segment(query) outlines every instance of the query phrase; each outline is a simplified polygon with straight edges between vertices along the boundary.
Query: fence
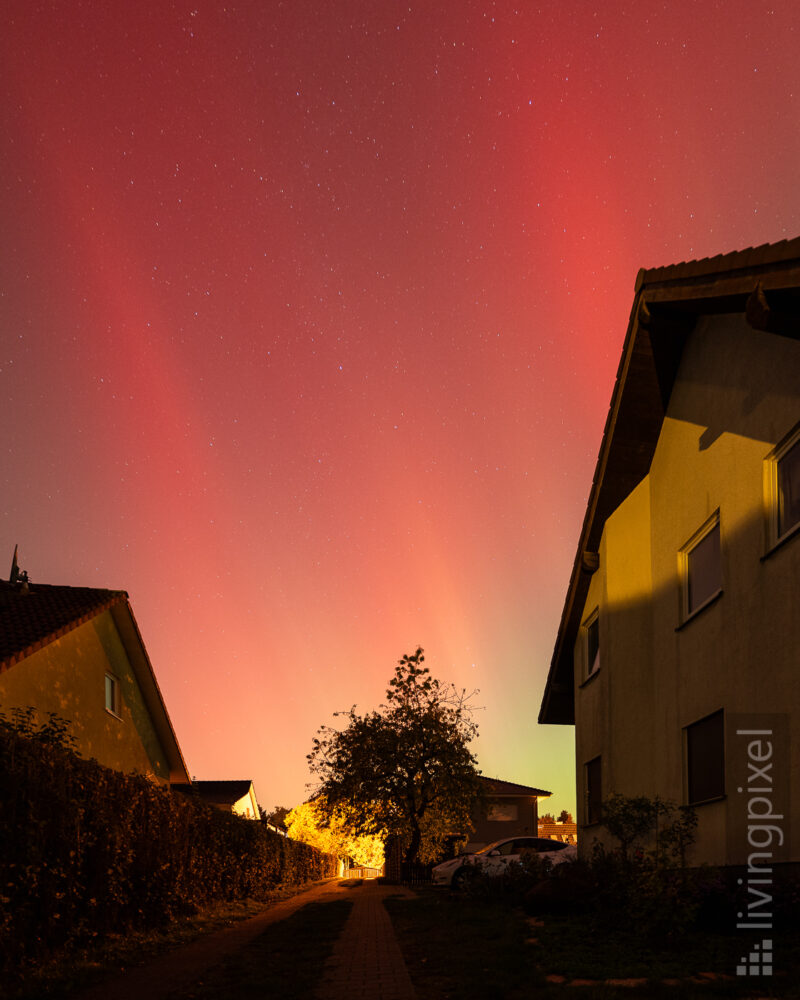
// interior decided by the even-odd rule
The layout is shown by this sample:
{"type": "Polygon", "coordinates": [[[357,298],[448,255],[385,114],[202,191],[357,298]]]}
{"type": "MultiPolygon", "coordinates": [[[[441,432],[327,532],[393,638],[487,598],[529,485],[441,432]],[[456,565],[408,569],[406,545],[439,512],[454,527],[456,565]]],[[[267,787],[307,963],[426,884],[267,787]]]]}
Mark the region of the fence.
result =
{"type": "Polygon", "coordinates": [[[414,885],[430,883],[432,880],[432,866],[418,863],[411,863],[403,861],[400,866],[400,880],[402,885],[414,885]]]}
{"type": "Polygon", "coordinates": [[[383,865],[379,868],[363,866],[356,866],[348,869],[345,873],[346,877],[351,878],[358,878],[362,879],[373,878],[378,878],[382,876],[384,871],[383,865]]]}

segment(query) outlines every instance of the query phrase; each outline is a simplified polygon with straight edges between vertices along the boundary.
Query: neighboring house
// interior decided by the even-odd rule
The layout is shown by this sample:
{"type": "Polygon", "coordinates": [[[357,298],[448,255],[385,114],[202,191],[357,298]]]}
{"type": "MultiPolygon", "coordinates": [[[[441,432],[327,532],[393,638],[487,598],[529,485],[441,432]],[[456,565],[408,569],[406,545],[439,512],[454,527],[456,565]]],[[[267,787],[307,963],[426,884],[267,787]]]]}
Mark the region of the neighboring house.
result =
{"type": "Polygon", "coordinates": [[[577,844],[577,824],[574,822],[545,822],[540,820],[538,824],[538,836],[551,839],[570,844],[577,844]]]}
{"type": "Polygon", "coordinates": [[[764,861],[800,861],[800,796],[789,797],[789,788],[800,788],[800,738],[790,743],[789,722],[800,711],[800,612],[800,239],[643,272],[638,274],[631,315],[539,716],[540,723],[576,725],[577,818],[582,853],[604,832],[597,824],[599,805],[610,794],[657,796],[696,807],[699,830],[691,863],[745,864],[758,847],[764,861]]]}
{"type": "MultiPolygon", "coordinates": [[[[442,860],[452,857],[460,850],[470,853],[477,851],[495,841],[522,835],[537,836],[538,818],[538,798],[551,796],[551,792],[536,788],[480,775],[483,801],[474,808],[471,820],[474,829],[467,834],[466,842],[463,832],[454,832],[448,839],[443,852],[442,860]]],[[[391,881],[402,881],[404,844],[401,837],[389,836],[385,846],[385,875],[391,881]]],[[[421,871],[426,870],[426,865],[418,865],[421,871]]],[[[423,882],[428,878],[427,874],[421,874],[423,882]]]]}
{"type": "Polygon", "coordinates": [[[247,779],[240,780],[193,780],[192,787],[202,800],[224,811],[231,812],[244,818],[260,820],[261,817],[252,780],[247,779]]]}
{"type": "Polygon", "coordinates": [[[77,753],[118,771],[141,773],[162,784],[188,784],[190,779],[126,592],[30,583],[17,571],[15,559],[10,582],[0,581],[0,712],[9,718],[12,709],[35,708],[39,723],[52,713],[69,722],[77,753]]]}
{"type": "Polygon", "coordinates": [[[485,801],[473,813],[472,821],[474,829],[470,834],[465,850],[471,853],[496,840],[519,835],[537,835],[538,815],[538,798],[549,797],[552,793],[538,788],[481,776],[480,779],[485,801]]]}

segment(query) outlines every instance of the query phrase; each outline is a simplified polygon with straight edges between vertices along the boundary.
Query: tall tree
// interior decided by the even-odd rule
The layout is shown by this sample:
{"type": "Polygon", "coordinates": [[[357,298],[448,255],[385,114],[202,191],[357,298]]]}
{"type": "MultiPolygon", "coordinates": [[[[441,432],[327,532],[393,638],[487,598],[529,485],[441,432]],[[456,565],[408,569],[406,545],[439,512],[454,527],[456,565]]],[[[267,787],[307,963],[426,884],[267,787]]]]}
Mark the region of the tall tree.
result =
{"type": "Polygon", "coordinates": [[[342,730],[322,726],[308,756],[311,771],[319,778],[318,792],[330,806],[346,815],[351,826],[360,833],[401,836],[406,846],[405,861],[433,860],[449,834],[465,834],[471,826],[471,811],[480,794],[479,773],[469,745],[478,733],[465,690],[441,685],[424,666],[423,648],[418,648],[412,655],[403,655],[388,686],[385,705],[360,716],[354,706],[344,714],[348,722],[342,730]]]}

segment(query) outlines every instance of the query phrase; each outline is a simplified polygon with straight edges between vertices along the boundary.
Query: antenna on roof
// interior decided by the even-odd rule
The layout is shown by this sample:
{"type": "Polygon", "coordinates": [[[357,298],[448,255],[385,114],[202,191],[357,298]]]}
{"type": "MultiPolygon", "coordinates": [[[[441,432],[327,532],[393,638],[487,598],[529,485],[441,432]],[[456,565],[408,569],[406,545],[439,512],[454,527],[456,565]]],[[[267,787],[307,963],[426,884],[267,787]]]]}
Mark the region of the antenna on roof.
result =
{"type": "Polygon", "coordinates": [[[15,545],[14,552],[9,580],[11,584],[24,592],[28,592],[28,575],[26,571],[20,571],[18,563],[18,545],[15,545]]]}

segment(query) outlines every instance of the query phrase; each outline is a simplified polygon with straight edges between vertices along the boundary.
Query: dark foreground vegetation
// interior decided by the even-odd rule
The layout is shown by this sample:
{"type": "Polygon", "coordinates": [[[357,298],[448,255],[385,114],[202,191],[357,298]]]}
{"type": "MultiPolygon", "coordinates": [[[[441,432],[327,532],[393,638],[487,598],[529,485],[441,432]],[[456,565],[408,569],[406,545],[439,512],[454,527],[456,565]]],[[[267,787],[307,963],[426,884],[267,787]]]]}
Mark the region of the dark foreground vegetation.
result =
{"type": "Polygon", "coordinates": [[[387,903],[420,1000],[472,1000],[487,996],[515,1000],[546,995],[593,997],[759,997],[800,996],[800,883],[789,869],[763,872],[770,886],[770,931],[737,928],[738,914],[748,911],[748,889],[733,871],[687,866],[697,823],[693,811],[663,800],[614,796],[603,803],[601,822],[617,845],[610,849],[596,844],[590,860],[568,861],[552,866],[532,852],[492,879],[476,864],[458,892],[422,888],[415,900],[391,899],[387,903]],[[771,975],[736,975],[744,956],[766,937],[772,942],[771,975]]]}
{"type": "Polygon", "coordinates": [[[796,933],[786,927],[775,934],[776,974],[770,979],[736,978],[735,965],[749,938],[697,926],[677,937],[657,937],[643,927],[636,931],[621,908],[533,916],[526,914],[516,895],[496,883],[465,894],[430,888],[417,890],[417,899],[391,898],[385,901],[420,1000],[478,1000],[490,996],[503,1000],[532,1000],[581,996],[582,1000],[663,998],[770,997],[800,996],[800,950],[796,933]],[[625,985],[608,980],[626,980],[625,985]]]}
{"type": "Polygon", "coordinates": [[[267,899],[277,885],[295,885],[335,875],[335,860],[304,844],[282,838],[259,824],[213,809],[192,796],[177,794],[140,776],[124,775],[78,757],[70,749],[66,726],[57,719],[38,729],[23,712],[10,720],[0,719],[0,982],[6,992],[32,967],[42,965],[61,952],[78,950],[107,935],[160,926],[221,901],[267,899]]]}

